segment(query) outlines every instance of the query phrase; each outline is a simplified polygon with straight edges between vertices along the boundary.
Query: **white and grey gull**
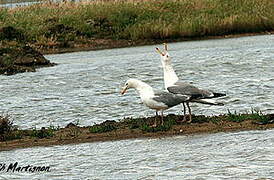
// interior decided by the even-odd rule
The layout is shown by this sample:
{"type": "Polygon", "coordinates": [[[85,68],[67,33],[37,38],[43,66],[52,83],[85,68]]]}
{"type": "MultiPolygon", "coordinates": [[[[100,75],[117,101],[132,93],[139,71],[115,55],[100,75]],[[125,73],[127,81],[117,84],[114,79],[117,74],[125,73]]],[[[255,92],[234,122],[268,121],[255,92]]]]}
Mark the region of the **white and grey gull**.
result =
{"type": "Polygon", "coordinates": [[[186,121],[186,110],[185,103],[187,105],[189,113],[189,121],[187,122],[191,122],[192,120],[191,108],[190,107],[189,102],[194,102],[212,105],[224,105],[223,103],[217,102],[211,98],[215,98],[227,95],[223,93],[217,93],[212,91],[200,89],[190,84],[183,82],[180,81],[176,73],[175,72],[171,63],[171,58],[169,55],[167,48],[167,44],[165,42],[164,44],[164,49],[163,53],[159,48],[156,48],[156,51],[160,54],[164,75],[164,81],[165,89],[169,92],[171,93],[185,95],[190,96],[190,99],[182,103],[184,110],[184,117],[183,121],[186,121]]]}
{"type": "Polygon", "coordinates": [[[136,89],[143,103],[144,104],[151,109],[157,110],[156,111],[156,117],[153,126],[156,127],[157,125],[156,119],[158,115],[158,111],[161,111],[161,124],[162,126],[164,122],[163,117],[163,111],[177,105],[187,101],[190,99],[190,96],[178,94],[175,94],[164,91],[154,91],[152,87],[146,83],[141,81],[137,79],[131,79],[127,80],[120,94],[124,94],[127,90],[128,89],[132,88],[136,89]]]}

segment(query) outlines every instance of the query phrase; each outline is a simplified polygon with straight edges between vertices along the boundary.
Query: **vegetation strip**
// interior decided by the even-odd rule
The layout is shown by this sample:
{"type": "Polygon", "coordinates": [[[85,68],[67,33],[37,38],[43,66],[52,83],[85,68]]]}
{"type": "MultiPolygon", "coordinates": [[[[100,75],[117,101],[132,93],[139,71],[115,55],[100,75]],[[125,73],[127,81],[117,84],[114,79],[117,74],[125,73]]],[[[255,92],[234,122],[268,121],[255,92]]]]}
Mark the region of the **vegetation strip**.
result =
{"type": "Polygon", "coordinates": [[[28,130],[21,130],[14,126],[9,116],[5,115],[0,117],[0,151],[37,146],[46,146],[81,143],[88,142],[108,141],[117,140],[136,138],[154,137],[157,138],[166,136],[183,135],[188,135],[200,133],[209,133],[233,131],[246,130],[258,130],[274,128],[274,114],[270,114],[264,115],[260,112],[252,111],[254,112],[243,114],[229,112],[227,115],[214,116],[208,117],[202,115],[198,116],[193,116],[193,123],[189,124],[180,122],[183,120],[183,116],[179,115],[169,115],[164,118],[165,122],[163,126],[151,127],[155,117],[141,118],[126,118],[118,122],[114,121],[106,121],[100,124],[86,127],[80,127],[72,123],[68,124],[65,128],[52,127],[28,130]]]}
{"type": "Polygon", "coordinates": [[[6,8],[0,8],[0,74],[11,75],[23,72],[35,72],[37,67],[46,67],[55,65],[44,58],[40,52],[45,53],[55,53],[123,47],[153,44],[165,42],[199,39],[231,37],[244,33],[244,35],[274,33],[274,5],[272,0],[243,0],[227,1],[215,0],[211,1],[205,0],[174,0],[170,1],[166,0],[138,0],[134,1],[130,0],[124,1],[114,1],[68,2],[68,1],[56,3],[49,1],[44,3],[10,9],[6,8]]]}
{"type": "Polygon", "coordinates": [[[5,8],[0,8],[0,42],[12,45],[18,43],[28,44],[44,52],[66,49],[92,48],[97,49],[109,47],[120,47],[144,44],[152,44],[156,42],[173,40],[192,39],[210,36],[220,36],[245,33],[256,33],[270,31],[274,31],[274,5],[272,0],[224,0],[161,0],[128,0],[124,1],[109,1],[73,2],[68,1],[56,3],[50,1],[40,4],[9,9],[5,8]]]}

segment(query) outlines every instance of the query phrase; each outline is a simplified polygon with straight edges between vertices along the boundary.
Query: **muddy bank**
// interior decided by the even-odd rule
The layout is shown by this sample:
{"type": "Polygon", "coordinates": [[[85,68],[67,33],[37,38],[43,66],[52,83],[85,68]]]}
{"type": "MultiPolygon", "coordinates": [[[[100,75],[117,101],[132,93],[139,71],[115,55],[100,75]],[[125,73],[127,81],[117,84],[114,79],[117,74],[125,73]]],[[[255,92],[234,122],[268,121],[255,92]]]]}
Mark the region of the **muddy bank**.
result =
{"type": "Polygon", "coordinates": [[[29,46],[25,45],[21,45],[17,46],[18,45],[14,46],[2,46],[0,49],[0,74],[9,75],[13,75],[18,73],[29,72],[35,72],[37,67],[38,68],[43,67],[48,67],[56,65],[55,63],[52,63],[44,57],[41,53],[37,51],[33,48],[29,46]]]}
{"type": "Polygon", "coordinates": [[[210,36],[186,38],[182,38],[159,40],[138,40],[134,41],[128,40],[101,39],[96,39],[88,40],[88,42],[83,43],[79,43],[71,42],[71,45],[65,48],[61,46],[44,47],[40,47],[33,44],[30,46],[23,43],[26,37],[21,31],[16,29],[12,27],[5,27],[0,29],[0,39],[4,39],[0,43],[0,74],[7,75],[13,75],[18,73],[31,72],[35,72],[37,68],[46,67],[50,67],[56,65],[56,63],[51,62],[44,57],[43,54],[48,54],[63,53],[83,51],[107,49],[127,47],[149,45],[157,44],[165,42],[176,42],[196,40],[230,38],[248,36],[270,34],[274,34],[274,31],[268,32],[252,33],[238,34],[234,34],[222,36],[210,36]]]}
{"type": "Polygon", "coordinates": [[[24,43],[26,36],[23,32],[10,26],[0,28],[0,41],[1,39],[0,46],[0,74],[9,75],[13,75],[17,73],[30,72],[35,72],[36,68],[53,66],[56,63],[52,63],[48,60],[38,51],[34,48],[24,43]]]}
{"type": "MultiPolygon", "coordinates": [[[[35,68],[29,68],[31,64],[39,65],[43,66],[48,63],[48,67],[55,64],[51,63],[44,58],[42,54],[53,54],[74,52],[85,51],[97,50],[118,48],[138,46],[158,44],[166,42],[174,42],[191,41],[198,40],[217,39],[230,38],[259,35],[274,34],[274,31],[267,31],[248,33],[237,33],[225,35],[203,36],[183,37],[160,39],[150,39],[130,40],[122,39],[100,38],[85,38],[80,41],[72,41],[49,43],[43,46],[38,43],[27,42],[28,36],[24,34],[22,30],[9,26],[0,28],[0,63],[2,60],[1,53],[2,49],[8,48],[16,54],[15,58],[25,59],[25,56],[29,58],[26,62],[25,68],[21,67],[21,71],[17,66],[10,68],[12,72],[12,69],[23,72],[30,71],[35,71],[35,68]],[[25,51],[26,48],[32,49],[32,53],[28,53],[29,50],[25,51]],[[36,58],[36,62],[28,63],[32,60],[33,62],[36,58]],[[31,46],[26,46],[26,42],[31,46]],[[21,49],[18,53],[16,49],[21,49]],[[24,56],[24,58],[20,58],[20,56],[24,56]],[[22,53],[22,52],[26,51],[23,55],[22,53]],[[22,54],[18,54],[19,52],[22,54]]],[[[63,25],[59,25],[57,30],[53,32],[58,31],[60,35],[66,29],[63,25]]],[[[4,71],[2,70],[0,73],[4,71]]]]}
{"type": "Polygon", "coordinates": [[[131,40],[124,40],[104,39],[100,39],[86,40],[88,41],[84,43],[70,42],[71,46],[67,47],[48,47],[40,48],[39,50],[44,54],[52,54],[67,53],[71,52],[88,51],[96,50],[111,49],[117,48],[132,47],[138,46],[151,45],[165,43],[179,42],[188,41],[205,40],[212,39],[216,39],[233,38],[250,36],[263,35],[267,35],[274,34],[274,31],[265,31],[267,32],[248,33],[232,34],[228,35],[212,36],[188,37],[182,38],[167,39],[163,40],[158,39],[158,40],[154,39],[138,40],[133,41],[131,40]]]}
{"type": "Polygon", "coordinates": [[[22,130],[14,128],[10,128],[10,131],[4,136],[3,126],[0,125],[0,129],[2,136],[2,140],[0,140],[0,151],[38,146],[46,146],[85,143],[87,142],[110,141],[137,138],[159,138],[168,136],[183,135],[189,135],[203,133],[208,133],[227,132],[247,130],[262,130],[274,128],[274,114],[263,115],[256,113],[251,114],[232,114],[208,117],[204,116],[194,116],[192,124],[179,122],[183,119],[183,116],[171,115],[165,116],[165,122],[163,126],[159,126],[155,128],[150,127],[154,120],[154,117],[133,119],[131,118],[124,119],[118,122],[114,121],[106,121],[100,124],[86,127],[80,127],[71,123],[64,128],[49,127],[47,128],[28,130],[22,130]]]}

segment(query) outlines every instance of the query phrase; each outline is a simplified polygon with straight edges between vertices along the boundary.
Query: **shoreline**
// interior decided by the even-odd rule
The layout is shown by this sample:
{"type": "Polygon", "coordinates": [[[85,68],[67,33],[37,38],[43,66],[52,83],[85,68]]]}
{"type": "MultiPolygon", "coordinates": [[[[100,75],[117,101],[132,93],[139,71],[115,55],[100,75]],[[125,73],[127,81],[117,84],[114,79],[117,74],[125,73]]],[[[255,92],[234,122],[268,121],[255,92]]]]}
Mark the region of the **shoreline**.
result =
{"type": "Polygon", "coordinates": [[[179,42],[193,41],[206,40],[218,39],[237,38],[250,36],[263,35],[270,35],[274,34],[274,31],[255,33],[234,34],[219,36],[206,36],[187,38],[181,38],[161,40],[141,40],[137,41],[123,40],[101,39],[96,39],[92,40],[89,44],[76,44],[77,47],[70,47],[64,48],[54,47],[50,49],[39,48],[34,45],[29,46],[24,44],[10,45],[6,41],[6,45],[5,42],[0,49],[0,59],[2,59],[2,62],[0,62],[0,74],[7,75],[13,75],[18,73],[31,72],[35,72],[36,68],[43,67],[48,67],[56,65],[56,63],[52,63],[44,57],[44,55],[57,54],[78,52],[93,51],[108,49],[121,48],[133,47],[150,45],[154,45],[162,43],[179,42]],[[10,57],[12,57],[14,61],[9,61],[10,57]]]}
{"type": "Polygon", "coordinates": [[[22,148],[28,148],[41,146],[45,147],[58,145],[62,145],[86,143],[98,142],[113,141],[142,138],[159,138],[177,136],[185,136],[199,134],[206,134],[222,132],[232,132],[252,130],[265,130],[274,128],[274,114],[262,115],[262,114],[242,114],[234,115],[236,114],[225,115],[206,117],[201,115],[199,116],[194,116],[193,123],[184,123],[178,122],[183,119],[182,115],[172,115],[165,116],[165,125],[154,128],[148,126],[154,121],[154,117],[131,119],[133,118],[124,119],[118,122],[114,121],[104,121],[103,123],[91,126],[81,127],[71,123],[63,128],[53,130],[53,135],[47,136],[49,128],[44,128],[37,130],[15,130],[23,134],[21,138],[12,140],[0,141],[0,152],[22,148]],[[33,131],[35,131],[35,136],[31,135],[33,131]]]}
{"type": "Polygon", "coordinates": [[[61,48],[55,47],[51,49],[39,49],[40,52],[45,55],[54,54],[73,53],[73,52],[94,51],[108,49],[125,48],[130,47],[134,47],[150,45],[154,45],[164,43],[173,43],[178,42],[197,41],[206,40],[223,39],[238,38],[251,36],[266,35],[273,35],[274,31],[267,31],[263,32],[244,33],[234,34],[223,35],[209,36],[202,36],[198,37],[180,38],[173,39],[159,40],[141,40],[137,41],[125,40],[100,39],[96,39],[92,41],[95,45],[88,44],[82,45],[84,44],[77,44],[76,47],[65,48],[61,48]]]}
{"type": "Polygon", "coordinates": [[[43,51],[43,53],[58,53],[111,48],[153,44],[163,42],[176,42],[186,40],[195,40],[230,37],[228,34],[234,34],[235,38],[239,34],[261,34],[259,32],[274,31],[274,27],[272,1],[268,0],[261,2],[255,0],[249,1],[240,1],[219,3],[218,1],[197,1],[193,0],[187,1],[178,0],[174,1],[149,1],[145,0],[135,1],[128,0],[122,1],[99,1],[89,2],[49,2],[23,7],[19,7],[12,10],[6,10],[2,12],[3,22],[0,28],[0,39],[4,41],[9,41],[10,45],[17,43],[24,43],[43,51]]]}
{"type": "MultiPolygon", "coordinates": [[[[197,116],[195,117],[204,119],[190,124],[184,123],[182,124],[174,123],[170,129],[153,132],[148,132],[136,128],[130,129],[128,125],[122,124],[125,122],[111,122],[109,123],[120,124],[118,129],[113,129],[109,132],[97,133],[91,133],[90,130],[93,126],[82,127],[72,124],[67,125],[67,127],[54,130],[54,136],[50,137],[45,137],[39,138],[30,136],[31,130],[15,130],[18,132],[22,133],[23,137],[18,139],[5,141],[0,141],[0,151],[15,150],[13,149],[36,147],[41,146],[45,147],[59,145],[75,144],[97,142],[112,141],[141,138],[159,138],[183,135],[205,134],[223,132],[230,132],[252,130],[265,130],[274,128],[274,122],[273,124],[274,114],[264,115],[266,116],[270,116],[271,123],[261,124],[256,123],[257,119],[250,118],[246,120],[239,122],[228,121],[227,118],[221,115],[216,122],[207,119],[213,117],[197,116]]],[[[148,41],[132,42],[133,45],[129,45],[128,41],[115,41],[115,43],[105,44],[105,46],[88,47],[76,48],[56,49],[53,51],[49,51],[45,54],[65,53],[74,52],[96,50],[116,48],[157,44],[165,42],[179,42],[186,41],[231,38],[236,38],[249,36],[274,34],[274,30],[270,32],[235,34],[222,36],[208,36],[196,38],[182,39],[173,39],[154,41],[148,41]]],[[[169,120],[169,116],[173,116],[173,120],[177,120],[183,118],[180,116],[169,115],[164,118],[169,120]]],[[[142,121],[151,121],[155,117],[149,117],[147,118],[143,118],[142,121]]],[[[43,128],[40,130],[34,130],[39,133],[44,131],[43,128]]],[[[110,122],[106,121],[101,124],[110,122]]],[[[133,120],[138,120],[138,118],[133,120]]]]}

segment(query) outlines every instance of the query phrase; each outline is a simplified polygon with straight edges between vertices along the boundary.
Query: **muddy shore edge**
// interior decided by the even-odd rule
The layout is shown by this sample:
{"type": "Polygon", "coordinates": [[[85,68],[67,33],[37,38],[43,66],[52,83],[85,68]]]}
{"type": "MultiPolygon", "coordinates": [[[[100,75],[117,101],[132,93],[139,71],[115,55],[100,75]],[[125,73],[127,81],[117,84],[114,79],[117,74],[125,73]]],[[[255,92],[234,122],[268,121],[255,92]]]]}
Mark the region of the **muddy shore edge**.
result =
{"type": "MultiPolygon", "coordinates": [[[[135,41],[125,40],[101,39],[95,39],[91,42],[87,44],[74,44],[74,46],[65,48],[56,47],[48,49],[46,48],[39,48],[32,45],[31,46],[20,43],[11,44],[7,42],[0,44],[0,74],[7,75],[13,75],[18,73],[31,72],[35,72],[37,68],[45,67],[49,67],[57,65],[57,64],[46,59],[43,55],[50,54],[56,54],[76,52],[85,51],[92,51],[106,49],[122,48],[149,45],[154,45],[162,43],[179,42],[201,40],[218,39],[229,38],[233,38],[250,36],[261,35],[269,35],[274,34],[274,31],[269,31],[265,32],[255,33],[233,34],[220,36],[206,36],[194,38],[179,38],[175,39],[155,40],[139,40],[135,41]]],[[[16,32],[16,29],[11,28],[11,32],[16,32]]]]}
{"type": "Polygon", "coordinates": [[[265,31],[261,32],[246,33],[232,34],[225,35],[207,36],[195,37],[183,38],[179,38],[160,40],[140,40],[134,41],[128,40],[124,40],[102,39],[95,39],[90,42],[91,43],[85,44],[75,44],[74,47],[60,48],[61,47],[47,48],[39,49],[40,52],[45,55],[50,54],[55,54],[70,53],[74,52],[91,51],[120,48],[134,47],[150,45],[155,45],[163,43],[170,43],[181,42],[192,41],[207,40],[220,39],[237,38],[250,36],[265,35],[273,35],[274,31],[265,31]]]}
{"type": "Polygon", "coordinates": [[[30,130],[12,130],[10,133],[17,136],[18,139],[0,141],[0,151],[4,151],[22,148],[27,148],[39,146],[48,146],[85,143],[123,140],[141,138],[158,138],[182,135],[190,135],[207,133],[230,132],[252,130],[265,130],[274,128],[274,114],[270,114],[264,115],[256,113],[254,114],[233,114],[207,117],[202,115],[194,116],[192,123],[179,122],[183,119],[182,115],[172,115],[165,116],[165,124],[156,128],[149,127],[153,122],[155,117],[141,118],[127,118],[118,122],[114,121],[105,121],[102,123],[91,126],[81,127],[71,123],[63,128],[56,128],[52,127],[30,130]]]}

